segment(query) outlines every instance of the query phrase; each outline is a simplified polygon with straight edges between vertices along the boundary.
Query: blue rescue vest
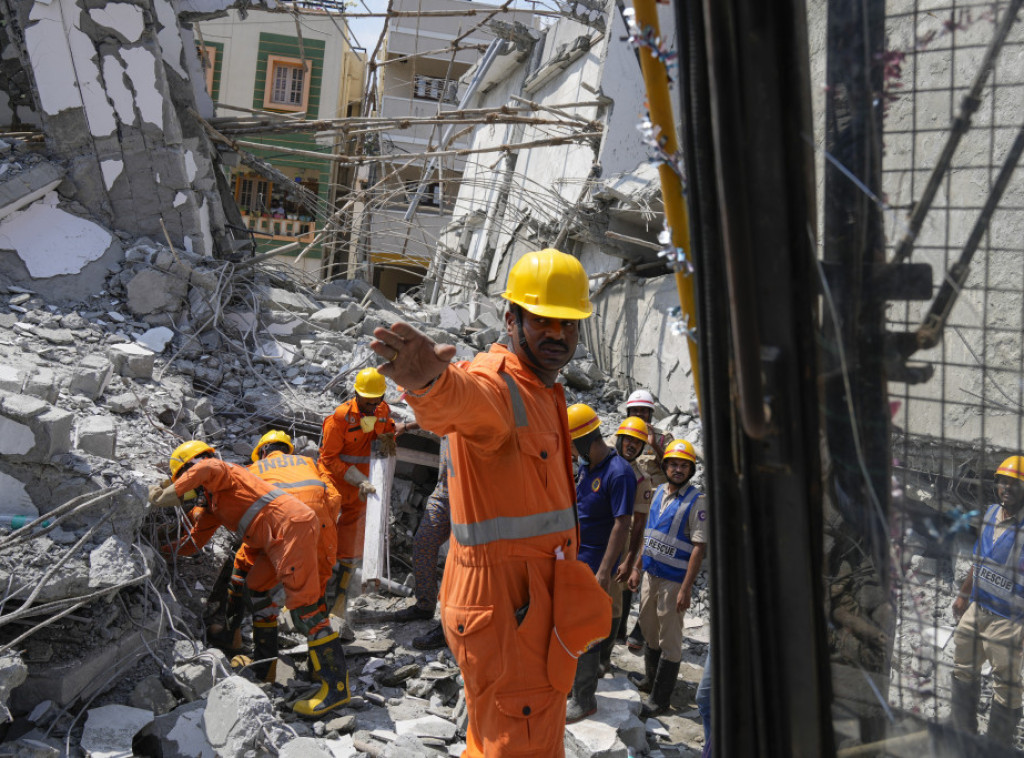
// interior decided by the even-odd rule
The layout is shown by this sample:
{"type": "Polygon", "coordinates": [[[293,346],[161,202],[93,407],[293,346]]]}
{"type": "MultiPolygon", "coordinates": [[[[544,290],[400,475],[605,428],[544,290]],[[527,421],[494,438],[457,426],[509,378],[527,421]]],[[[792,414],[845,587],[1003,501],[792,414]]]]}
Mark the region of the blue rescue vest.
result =
{"type": "Polygon", "coordinates": [[[1022,547],[1024,547],[1024,526],[1008,527],[999,538],[995,539],[995,527],[1001,505],[991,505],[986,513],[982,531],[974,549],[974,578],[972,592],[972,600],[994,614],[1017,621],[1024,619],[1024,567],[1021,560],[1022,547]]]}
{"type": "Polygon", "coordinates": [[[693,546],[687,528],[690,512],[702,493],[692,485],[674,495],[671,500],[662,507],[667,485],[663,484],[656,491],[650,510],[644,535],[644,547],[642,563],[643,570],[657,577],[681,583],[685,577],[693,546]]]}

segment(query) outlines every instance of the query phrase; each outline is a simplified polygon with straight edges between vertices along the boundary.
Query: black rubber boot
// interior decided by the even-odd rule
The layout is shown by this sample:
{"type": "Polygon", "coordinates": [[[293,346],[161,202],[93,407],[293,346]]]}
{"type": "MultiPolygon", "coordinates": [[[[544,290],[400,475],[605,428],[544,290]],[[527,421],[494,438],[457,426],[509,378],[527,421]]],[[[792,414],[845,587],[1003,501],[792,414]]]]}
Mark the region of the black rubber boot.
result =
{"type": "Polygon", "coordinates": [[[253,657],[255,662],[252,667],[252,671],[260,681],[269,682],[276,682],[276,672],[278,652],[278,624],[275,619],[273,622],[254,622],[253,627],[253,640],[254,644],[253,657]]]}
{"type": "Polygon", "coordinates": [[[293,708],[294,712],[302,716],[318,718],[329,711],[350,702],[351,696],[348,681],[348,674],[342,642],[336,632],[320,639],[309,641],[309,656],[313,669],[320,674],[321,679],[320,690],[310,698],[296,702],[293,708]]]}
{"type": "Polygon", "coordinates": [[[617,628],[613,626],[614,631],[614,635],[616,642],[626,642],[629,615],[631,607],[633,594],[632,590],[624,589],[622,592],[622,610],[620,618],[620,622],[617,628]]]}
{"type": "Polygon", "coordinates": [[[978,725],[977,713],[980,695],[980,678],[969,682],[964,682],[958,679],[954,673],[951,677],[951,724],[957,729],[972,734],[976,734],[978,725]]]}
{"type": "Polygon", "coordinates": [[[668,709],[673,691],[677,680],[681,662],[670,662],[662,658],[659,662],[653,686],[650,695],[643,701],[639,717],[644,719],[659,715],[668,709]]]}
{"type": "Polygon", "coordinates": [[[1016,727],[1021,715],[1022,708],[1012,709],[993,700],[990,709],[987,737],[993,743],[1007,747],[1013,746],[1016,727]]]}
{"type": "Polygon", "coordinates": [[[566,724],[577,722],[595,713],[597,709],[596,692],[600,659],[600,645],[581,655],[577,662],[577,670],[570,699],[567,705],[566,714],[566,724]]]}
{"type": "Polygon", "coordinates": [[[412,640],[412,644],[415,649],[422,650],[430,650],[439,648],[447,645],[443,627],[439,622],[424,634],[416,637],[412,640]]]}
{"type": "Polygon", "coordinates": [[[645,672],[642,678],[638,675],[634,673],[629,674],[629,678],[637,687],[640,692],[648,693],[652,690],[661,656],[661,649],[655,650],[645,645],[644,648],[644,668],[645,672]]]}
{"type": "Polygon", "coordinates": [[[611,632],[607,638],[600,643],[600,649],[599,678],[605,676],[611,669],[611,657],[616,640],[615,637],[616,631],[620,625],[620,617],[614,617],[611,623],[611,632]]]}
{"type": "Polygon", "coordinates": [[[641,649],[646,642],[640,626],[639,619],[638,619],[634,626],[633,630],[629,634],[627,638],[627,646],[629,650],[637,651],[641,649]]]}

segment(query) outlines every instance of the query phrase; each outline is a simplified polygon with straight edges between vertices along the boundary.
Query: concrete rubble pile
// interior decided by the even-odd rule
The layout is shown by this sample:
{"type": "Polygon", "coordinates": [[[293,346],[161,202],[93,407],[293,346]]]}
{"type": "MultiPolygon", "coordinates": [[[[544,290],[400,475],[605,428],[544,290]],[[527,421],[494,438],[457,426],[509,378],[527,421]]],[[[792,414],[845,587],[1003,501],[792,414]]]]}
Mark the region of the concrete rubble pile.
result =
{"type": "MultiPolygon", "coordinates": [[[[246,464],[254,443],[269,427],[288,430],[301,453],[315,456],[321,419],[351,393],[351,378],[372,359],[368,346],[374,327],[405,319],[439,341],[455,343],[461,360],[486,347],[503,333],[501,306],[483,296],[455,306],[425,306],[407,297],[396,304],[362,281],[332,282],[313,292],[271,266],[225,263],[142,239],[127,247],[123,263],[114,265],[104,287],[83,302],[54,302],[0,275],[0,339],[5,357],[0,369],[0,580],[6,588],[0,622],[0,691],[7,720],[6,741],[31,754],[58,755],[64,742],[80,743],[87,754],[121,750],[146,755],[242,755],[251,750],[311,755],[435,755],[458,749],[466,725],[458,670],[448,652],[425,654],[411,648],[411,639],[429,628],[429,623],[365,625],[350,650],[354,704],[315,724],[295,720],[288,706],[308,689],[303,640],[295,635],[292,655],[285,654],[276,684],[259,686],[233,673],[223,654],[202,644],[203,602],[229,549],[223,533],[198,557],[167,563],[157,549],[183,527],[176,515],[148,513],[145,486],[165,478],[168,453],[183,439],[205,438],[228,460],[246,464]]],[[[648,749],[636,693],[621,677],[608,697],[611,724],[574,727],[567,742],[573,755],[619,755],[648,749]]],[[[408,584],[411,541],[436,474],[427,466],[399,463],[392,505],[392,577],[408,584]]],[[[602,416],[610,435],[623,415],[624,391],[608,382],[584,347],[564,375],[571,402],[589,402],[602,416]]],[[[699,425],[686,410],[665,407],[658,414],[671,433],[699,442],[699,425]]],[[[356,608],[387,611],[408,601],[368,594],[353,601],[356,608]]],[[[399,420],[413,418],[392,387],[386,396],[399,420]]],[[[402,446],[423,447],[429,434],[401,441],[402,446]]]]}

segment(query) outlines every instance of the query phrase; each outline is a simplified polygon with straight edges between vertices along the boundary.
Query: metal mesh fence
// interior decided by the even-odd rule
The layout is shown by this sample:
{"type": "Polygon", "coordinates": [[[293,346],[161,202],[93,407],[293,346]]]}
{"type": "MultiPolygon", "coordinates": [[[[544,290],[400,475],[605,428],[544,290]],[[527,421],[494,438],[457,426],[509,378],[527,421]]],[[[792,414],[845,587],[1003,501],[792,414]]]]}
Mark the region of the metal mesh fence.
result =
{"type": "Polygon", "coordinates": [[[1015,621],[1024,591],[1020,548],[1024,538],[1016,520],[1005,520],[1018,491],[996,487],[996,471],[1006,458],[1024,453],[1024,169],[1018,167],[1024,129],[1024,25],[1019,2],[933,2],[929,0],[891,0],[885,4],[885,41],[876,65],[881,66],[882,154],[880,192],[874,202],[883,215],[888,260],[931,267],[931,291],[913,300],[890,299],[887,308],[889,396],[892,414],[892,491],[886,527],[891,540],[887,566],[880,568],[859,552],[850,521],[835,512],[825,533],[837,747],[866,743],[942,723],[991,734],[995,745],[1008,733],[1021,746],[1018,718],[1024,621],[1015,621]],[[991,565],[980,565],[972,558],[977,542],[993,554],[991,565]],[[954,609],[959,592],[969,595],[954,609]],[[974,571],[973,587],[963,584],[974,571]]]}

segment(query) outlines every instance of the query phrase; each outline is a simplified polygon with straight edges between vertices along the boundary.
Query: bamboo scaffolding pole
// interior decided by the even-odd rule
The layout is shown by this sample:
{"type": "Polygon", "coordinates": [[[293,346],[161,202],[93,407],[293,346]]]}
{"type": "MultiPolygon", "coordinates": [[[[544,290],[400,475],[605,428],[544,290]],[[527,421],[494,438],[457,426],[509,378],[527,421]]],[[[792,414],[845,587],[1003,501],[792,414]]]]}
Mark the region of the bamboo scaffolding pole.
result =
{"type": "MultiPolygon", "coordinates": [[[[679,150],[670,95],[668,74],[666,63],[646,50],[640,50],[641,69],[646,87],[649,113],[652,124],[659,129],[664,151],[670,156],[678,155],[679,150]]],[[[687,208],[681,178],[674,168],[666,163],[658,165],[666,221],[671,233],[671,245],[684,251],[689,258],[692,249],[687,208]]],[[[688,328],[693,329],[697,324],[694,277],[684,271],[676,271],[675,278],[682,314],[688,328]]],[[[653,39],[661,39],[657,11],[656,0],[634,0],[636,23],[641,30],[653,29],[653,39]]],[[[684,336],[687,341],[695,392],[700,405],[701,393],[698,348],[696,341],[684,336]]]]}

